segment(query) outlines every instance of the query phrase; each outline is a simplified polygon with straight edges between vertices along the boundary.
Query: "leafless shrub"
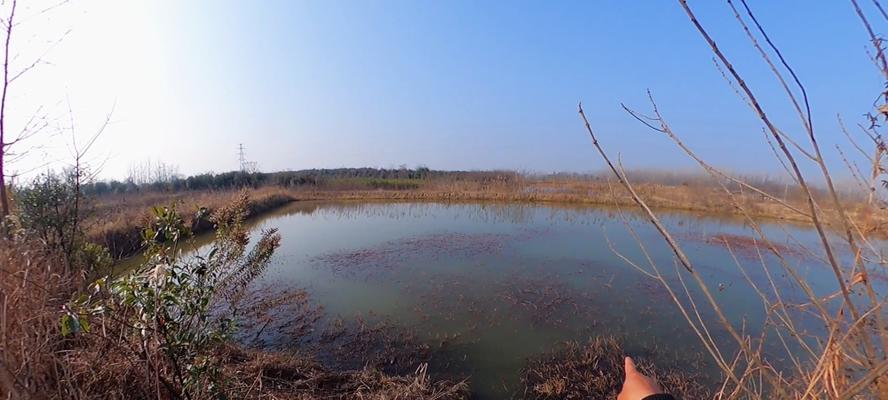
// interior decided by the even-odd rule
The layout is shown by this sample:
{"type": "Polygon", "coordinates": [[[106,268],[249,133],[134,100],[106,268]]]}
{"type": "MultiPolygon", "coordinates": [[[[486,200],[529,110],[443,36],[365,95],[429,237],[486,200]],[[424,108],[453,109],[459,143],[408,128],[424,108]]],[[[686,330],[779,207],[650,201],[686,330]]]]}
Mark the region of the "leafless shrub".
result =
{"type": "MultiPolygon", "coordinates": [[[[766,316],[764,326],[750,327],[732,322],[691,260],[619,164],[613,162],[591,127],[581,106],[578,111],[595,147],[619,182],[669,245],[680,268],[664,268],[655,264],[640,241],[645,260],[632,260],[618,253],[631,266],[662,284],[725,377],[716,398],[888,398],[888,357],[888,329],[884,321],[884,294],[877,293],[870,278],[870,272],[887,264],[870,237],[877,229],[871,216],[884,212],[884,192],[875,187],[884,173],[884,142],[878,128],[888,115],[888,92],[882,92],[867,124],[861,126],[874,147],[871,157],[852,139],[851,143],[872,163],[871,172],[864,183],[866,202],[851,210],[837,189],[817,141],[806,89],[744,0],[740,0],[742,11],[731,0],[727,2],[738,23],[771,71],[799,117],[802,140],[795,140],[788,130],[777,127],[751,88],[699,20],[685,0],[679,0],[679,4],[711,49],[719,67],[762,123],[775,156],[785,168],[803,200],[802,204],[792,204],[707,163],[683,142],[661,114],[651,95],[651,115],[646,115],[624,106],[627,112],[655,131],[664,134],[719,183],[720,188],[756,234],[758,259],[769,283],[762,287],[749,278],[744,266],[735,257],[734,262],[758,295],[766,316]],[[823,254],[825,263],[833,273],[836,290],[830,294],[817,293],[788,259],[791,255],[768,239],[750,206],[734,193],[726,181],[766,196],[788,212],[803,218],[813,226],[820,240],[820,248],[807,250],[813,254],[823,254]],[[773,275],[780,273],[789,275],[796,289],[804,294],[804,301],[797,303],[789,301],[784,289],[774,283],[773,275]],[[826,186],[825,193],[820,196],[810,183],[813,178],[802,172],[801,161],[813,162],[826,186]],[[776,343],[793,366],[783,369],[762,350],[768,343],[776,343]],[[851,252],[853,260],[845,262],[837,256],[837,243],[825,227],[830,223],[841,232],[839,239],[851,252]],[[700,310],[704,307],[713,311],[717,318],[717,328],[727,331],[728,341],[716,339],[712,333],[716,327],[701,317],[700,310]],[[823,333],[809,333],[800,329],[801,319],[813,317],[821,321],[823,333]],[[772,253],[777,262],[767,262],[762,253],[772,253]],[[667,277],[679,278],[680,286],[667,277]]],[[[888,68],[881,39],[874,33],[868,17],[854,0],[850,1],[870,36],[874,50],[873,61],[887,81],[888,68]]]]}

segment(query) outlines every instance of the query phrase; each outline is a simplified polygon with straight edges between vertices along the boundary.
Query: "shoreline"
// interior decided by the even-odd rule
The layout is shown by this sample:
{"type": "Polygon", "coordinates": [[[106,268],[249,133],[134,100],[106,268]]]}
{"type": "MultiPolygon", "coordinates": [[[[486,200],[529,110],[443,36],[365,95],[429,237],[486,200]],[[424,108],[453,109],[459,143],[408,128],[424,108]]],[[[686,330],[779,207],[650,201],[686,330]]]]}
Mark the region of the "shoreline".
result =
{"type": "MultiPolygon", "coordinates": [[[[578,208],[588,208],[592,207],[619,210],[630,213],[639,213],[639,207],[631,199],[618,197],[603,199],[599,197],[584,197],[571,194],[548,194],[541,196],[531,194],[492,192],[443,192],[423,190],[395,191],[387,190],[370,191],[324,191],[300,192],[292,201],[340,201],[359,202],[363,201],[394,202],[484,203],[515,204],[530,204],[550,206],[574,206],[578,208]]],[[[748,223],[744,214],[732,206],[731,210],[715,209],[691,203],[683,203],[668,199],[644,199],[656,214],[676,213],[691,214],[698,217],[730,219],[744,224],[748,223]]],[[[775,224],[786,223],[799,227],[814,229],[810,219],[795,213],[760,212],[748,211],[750,217],[758,222],[775,224]]],[[[873,239],[888,239],[888,220],[881,222],[879,227],[868,232],[873,239]]],[[[840,232],[842,228],[830,219],[823,222],[826,230],[833,233],[840,232]]],[[[846,210],[850,217],[859,219],[858,213],[852,210],[846,210]]],[[[823,212],[833,211],[828,209],[823,212]]]]}
{"type": "MultiPolygon", "coordinates": [[[[584,195],[577,193],[548,193],[506,190],[474,190],[452,191],[421,189],[395,190],[378,189],[374,190],[313,190],[262,187],[248,191],[251,199],[247,221],[295,202],[314,201],[342,201],[357,202],[364,201],[527,204],[553,206],[598,207],[633,212],[639,208],[629,197],[604,193],[584,195]]],[[[167,203],[206,207],[211,212],[240,191],[194,191],[196,192],[146,193],[150,200],[133,202],[143,204],[131,204],[125,199],[122,204],[116,204],[119,214],[127,214],[123,222],[104,230],[89,235],[91,241],[106,246],[115,260],[127,259],[140,253],[141,245],[141,231],[150,208],[167,203]]],[[[677,200],[669,197],[668,190],[662,194],[648,188],[649,195],[643,196],[654,211],[666,213],[688,213],[703,217],[734,219],[747,224],[746,217],[736,207],[721,207],[717,209],[711,205],[677,200]]],[[[787,223],[798,226],[810,228],[814,225],[804,216],[789,212],[783,207],[772,202],[759,201],[745,206],[751,218],[767,223],[787,223]]],[[[869,234],[878,239],[888,238],[888,222],[876,221],[877,227],[869,229],[869,234]]],[[[203,224],[192,224],[193,234],[202,234],[212,231],[213,227],[203,224]]],[[[824,226],[830,231],[837,232],[842,228],[828,218],[824,226]]],[[[855,220],[867,219],[850,207],[845,211],[855,220]]],[[[113,215],[115,210],[105,211],[113,215]]]]}

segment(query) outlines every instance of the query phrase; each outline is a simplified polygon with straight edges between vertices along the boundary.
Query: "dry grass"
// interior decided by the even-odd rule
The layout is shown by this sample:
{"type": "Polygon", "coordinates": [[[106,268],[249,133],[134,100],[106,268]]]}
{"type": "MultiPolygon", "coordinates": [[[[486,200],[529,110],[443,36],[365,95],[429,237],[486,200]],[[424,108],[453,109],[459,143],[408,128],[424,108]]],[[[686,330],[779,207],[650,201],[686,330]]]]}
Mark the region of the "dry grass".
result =
{"type": "MultiPolygon", "coordinates": [[[[175,205],[182,215],[187,218],[186,223],[191,223],[193,233],[200,233],[213,228],[211,226],[194,224],[193,217],[201,207],[207,208],[210,212],[232,202],[240,192],[236,191],[204,191],[175,193],[155,192],[146,192],[135,194],[118,194],[103,196],[96,199],[94,208],[84,224],[88,240],[105,246],[116,259],[135,254],[141,249],[141,230],[151,218],[151,207],[175,205]]],[[[251,191],[248,216],[253,216],[295,200],[283,190],[271,186],[251,191]]]]}
{"type": "MultiPolygon", "coordinates": [[[[559,350],[533,361],[522,371],[522,379],[527,397],[534,399],[606,399],[615,398],[621,388],[624,379],[623,362],[624,353],[620,342],[612,337],[590,339],[589,343],[568,342],[559,350]]],[[[657,380],[666,392],[683,399],[711,399],[713,394],[700,383],[701,379],[685,371],[657,368],[653,364],[642,359],[636,359],[636,363],[641,372],[657,380]]]]}
{"type": "Polygon", "coordinates": [[[238,398],[253,399],[364,399],[372,400],[395,399],[467,399],[469,395],[469,385],[464,382],[432,381],[429,377],[426,364],[421,364],[414,373],[402,376],[390,376],[373,369],[344,372],[332,372],[321,367],[304,356],[296,354],[266,352],[262,351],[245,351],[241,349],[232,348],[227,350],[226,375],[232,379],[233,384],[232,391],[238,398]]]}
{"type": "Polygon", "coordinates": [[[13,239],[0,239],[0,310],[0,398],[28,398],[28,392],[40,390],[50,393],[61,389],[57,383],[60,377],[68,375],[67,369],[58,356],[61,343],[58,328],[61,309],[78,286],[80,279],[73,275],[63,275],[56,273],[64,263],[60,256],[48,254],[35,245],[13,239]]]}

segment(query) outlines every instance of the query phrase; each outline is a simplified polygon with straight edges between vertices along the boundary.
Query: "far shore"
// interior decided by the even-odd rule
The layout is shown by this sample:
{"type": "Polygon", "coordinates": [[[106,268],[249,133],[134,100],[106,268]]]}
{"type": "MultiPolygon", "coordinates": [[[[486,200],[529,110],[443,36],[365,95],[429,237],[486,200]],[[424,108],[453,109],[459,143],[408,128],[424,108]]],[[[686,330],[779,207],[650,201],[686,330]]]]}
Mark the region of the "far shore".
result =
{"type": "MultiPolygon", "coordinates": [[[[268,185],[246,189],[250,194],[249,218],[296,201],[405,201],[530,203],[612,207],[629,211],[637,210],[637,206],[627,193],[609,181],[556,179],[494,182],[429,180],[395,189],[361,187],[350,181],[350,187],[335,186],[329,187],[308,186],[286,187],[268,185]]],[[[186,217],[203,206],[211,211],[225,204],[240,190],[187,190],[183,191],[146,191],[135,193],[97,195],[94,216],[86,223],[89,238],[93,241],[107,246],[114,258],[123,258],[139,253],[141,246],[141,229],[149,221],[151,207],[175,205],[186,217]]],[[[791,205],[799,210],[805,210],[805,204],[789,192],[777,200],[749,191],[726,192],[723,188],[711,185],[639,183],[635,187],[640,196],[655,210],[687,212],[708,216],[726,216],[743,220],[749,217],[762,222],[786,222],[810,227],[810,218],[785,207],[781,202],[791,205]]],[[[888,215],[866,215],[862,210],[870,209],[857,202],[845,200],[846,212],[864,234],[879,238],[888,237],[888,215]]],[[[825,201],[820,205],[830,230],[841,230],[835,210],[825,201]]],[[[194,223],[192,229],[197,233],[205,232],[213,227],[194,223]]]]}

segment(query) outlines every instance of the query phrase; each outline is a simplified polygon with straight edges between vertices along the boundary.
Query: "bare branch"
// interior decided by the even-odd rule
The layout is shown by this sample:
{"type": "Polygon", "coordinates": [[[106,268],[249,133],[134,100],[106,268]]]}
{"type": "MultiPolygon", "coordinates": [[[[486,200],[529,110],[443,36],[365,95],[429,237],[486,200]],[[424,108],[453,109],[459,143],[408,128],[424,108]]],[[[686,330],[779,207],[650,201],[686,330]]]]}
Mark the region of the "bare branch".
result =
{"type": "Polygon", "coordinates": [[[878,0],[873,0],[874,5],[877,7],[884,19],[885,18],[887,22],[888,20],[888,14],[882,6],[878,0]]]}
{"type": "Polygon", "coordinates": [[[731,0],[728,0],[728,3],[734,11],[737,19],[747,32],[755,47],[760,50],[760,53],[777,77],[794,106],[803,119],[803,124],[809,132],[813,131],[813,123],[811,117],[810,105],[806,89],[791,66],[787,62],[778,48],[771,40],[767,33],[763,28],[747,4],[746,0],[740,0],[743,5],[745,10],[769,46],[777,56],[783,66],[790,74],[802,94],[803,102],[805,109],[803,114],[794,95],[779,72],[774,66],[766,52],[760,48],[754,37],[750,33],[742,19],[737,13],[731,0]]]}
{"type": "MultiPolygon", "coordinates": [[[[692,23],[713,51],[737,82],[752,104],[756,113],[771,133],[781,151],[785,154],[787,159],[800,186],[805,193],[810,211],[811,218],[828,258],[837,282],[842,292],[846,304],[853,318],[858,318],[861,314],[850,298],[850,292],[847,287],[842,269],[824,229],[814,201],[813,194],[796,162],[795,158],[786,146],[780,132],[772,122],[759,103],[751,90],[709,34],[700,23],[688,5],[686,0],[679,0],[679,3],[685,11],[692,23]]],[[[867,347],[870,354],[875,354],[875,348],[870,342],[867,347]]],[[[816,150],[816,142],[811,134],[811,138],[815,145],[816,150]]],[[[869,341],[868,337],[864,335],[864,340],[869,341]]],[[[817,158],[822,161],[822,157],[817,158]]]]}
{"type": "MultiPolygon", "coordinates": [[[[865,28],[870,38],[872,45],[876,52],[875,59],[877,59],[879,63],[879,68],[885,79],[888,79],[888,62],[886,59],[882,45],[882,40],[877,37],[868,19],[859,6],[858,2],[855,0],[850,0],[857,14],[865,28]]],[[[886,94],[886,100],[888,100],[888,94],[886,94]]]]}
{"type": "Polygon", "coordinates": [[[45,57],[60,43],[70,34],[71,30],[69,29],[64,32],[60,37],[51,43],[45,51],[28,65],[24,67],[18,72],[8,79],[8,84],[13,82],[23,75],[39,65],[44,64],[49,65],[49,62],[45,61],[45,57]]]}

